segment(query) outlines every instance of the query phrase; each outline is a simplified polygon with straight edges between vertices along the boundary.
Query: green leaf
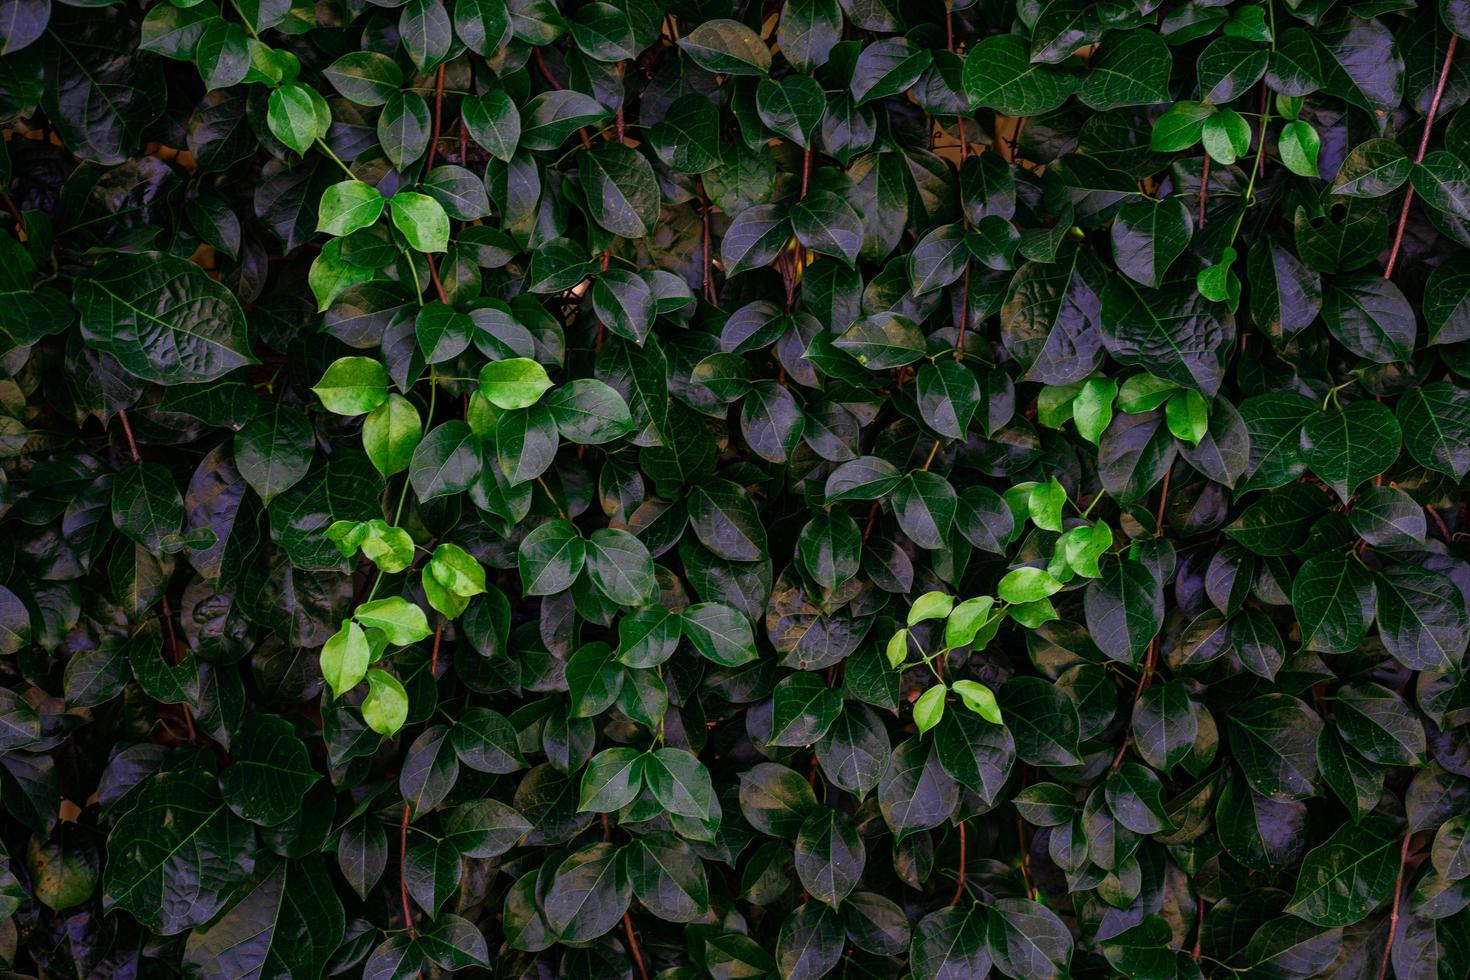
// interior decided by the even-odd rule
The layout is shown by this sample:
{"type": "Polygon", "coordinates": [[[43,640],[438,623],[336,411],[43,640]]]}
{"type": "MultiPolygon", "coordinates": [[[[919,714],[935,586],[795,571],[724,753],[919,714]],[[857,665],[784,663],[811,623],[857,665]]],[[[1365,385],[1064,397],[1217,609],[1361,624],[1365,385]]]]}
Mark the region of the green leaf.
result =
{"type": "Polygon", "coordinates": [[[603,813],[616,811],[635,799],[643,783],[643,754],[636,749],[621,747],[605,749],[590,760],[581,780],[579,810],[603,813]]]}
{"type": "Polygon", "coordinates": [[[113,483],[111,501],[111,516],[113,524],[125,535],[144,548],[157,553],[162,549],[164,539],[179,532],[184,519],[184,504],[167,468],[156,462],[136,463],[121,470],[113,483]]]}
{"type": "Polygon", "coordinates": [[[1159,35],[1147,30],[1131,30],[1110,35],[1091,59],[1077,95],[1080,101],[1098,112],[1127,106],[1156,104],[1170,101],[1168,85],[1172,69],[1172,57],[1169,47],[1159,35]]]}
{"type": "Polygon", "coordinates": [[[322,777],[312,769],[305,744],[295,735],[291,723],[284,718],[268,715],[248,716],[231,741],[232,762],[221,775],[220,786],[225,802],[237,815],[267,828],[281,823],[297,813],[309,788],[322,777]]]}
{"type": "Polygon", "coordinates": [[[212,775],[202,770],[161,772],[146,781],[134,806],[114,825],[109,836],[108,859],[103,878],[103,908],[125,910],[146,927],[163,935],[174,935],[214,919],[253,870],[255,859],[249,844],[254,829],[225,806],[212,775]],[[185,902],[164,901],[170,895],[188,896],[185,902]]]}
{"type": "Polygon", "coordinates": [[[392,735],[400,729],[406,720],[409,706],[407,694],[399,680],[381,669],[369,669],[367,673],[369,692],[362,705],[363,717],[370,729],[383,735],[392,735]]]}
{"type": "Polygon", "coordinates": [[[1033,602],[1055,594],[1064,585],[1044,569],[1032,567],[1022,567],[1008,572],[1000,581],[997,587],[997,595],[1003,601],[1010,603],[1024,603],[1033,602]]]}
{"type": "Polygon", "coordinates": [[[370,648],[364,632],[358,624],[350,620],[343,623],[341,629],[328,640],[321,650],[320,659],[323,676],[331,689],[333,698],[337,698],[358,684],[365,677],[371,658],[370,648]]]}
{"type": "Polygon", "coordinates": [[[446,251],[450,229],[448,216],[439,202],[430,196],[412,191],[400,190],[389,199],[388,204],[394,226],[402,233],[412,248],[420,252],[441,252],[446,251]]]}
{"type": "Polygon", "coordinates": [[[994,693],[987,687],[974,681],[961,679],[949,686],[960,698],[965,707],[995,725],[1004,724],[994,693]]]}
{"type": "Polygon", "coordinates": [[[182,950],[185,968],[205,975],[225,959],[250,972],[277,970],[303,975],[318,975],[325,972],[345,933],[345,913],[320,856],[313,855],[296,862],[273,857],[259,863],[253,876],[241,888],[231,909],[206,927],[191,933],[182,950]]]}
{"type": "Polygon", "coordinates": [[[568,589],[584,567],[587,555],[587,547],[577,529],[567,521],[549,521],[532,531],[522,542],[519,550],[518,561],[523,587],[528,595],[553,595],[568,589]]]}
{"type": "MultiPolygon", "coordinates": [[[[502,162],[508,162],[513,159],[520,140],[521,130],[521,117],[515,103],[506,91],[499,89],[481,95],[467,98],[462,105],[462,117],[469,135],[495,159],[502,162]]],[[[465,5],[462,0],[455,9],[458,16],[459,7],[465,5]]]]}
{"type": "Polygon", "coordinates": [[[642,238],[650,235],[658,224],[660,205],[660,193],[653,169],[645,157],[623,143],[602,143],[580,156],[580,174],[587,197],[589,211],[596,222],[609,232],[627,238],[642,238]]]}
{"type": "Polygon", "coordinates": [[[1379,138],[1369,140],[1356,146],[1345,158],[1332,184],[1333,194],[1351,197],[1379,198],[1390,194],[1408,181],[1414,166],[1404,150],[1395,141],[1379,138]]]}
{"type": "Polygon", "coordinates": [[[1060,106],[1077,86],[1076,75],[1052,66],[1032,64],[1024,40],[1016,35],[1000,34],[981,39],[966,56],[963,83],[971,108],[989,108],[1008,116],[1029,116],[1042,114],[1060,106]]]}
{"type": "Polygon", "coordinates": [[[245,316],[233,294],[193,264],[172,256],[145,253],[113,255],[103,260],[90,275],[77,281],[74,299],[79,311],[83,339],[95,350],[114,356],[125,371],[143,380],[163,384],[203,383],[216,380],[233,369],[257,363],[252,355],[245,316]]]}
{"type": "Polygon", "coordinates": [[[746,663],[757,658],[752,630],[748,621],[737,609],[719,602],[704,602],[689,607],[680,614],[683,634],[701,655],[717,664],[732,667],[746,663]]]}
{"type": "Polygon", "coordinates": [[[336,236],[346,236],[373,225],[381,214],[386,203],[376,188],[361,181],[349,180],[328,187],[322,198],[318,213],[317,231],[336,236]]]}
{"type": "Polygon", "coordinates": [[[1300,700],[1285,694],[1270,692],[1230,712],[1228,730],[1230,747],[1252,789],[1263,796],[1284,800],[1299,800],[1314,796],[1317,771],[1315,743],[1322,728],[1322,721],[1300,700]]]}
{"type": "Polygon", "coordinates": [[[728,75],[765,75],[771,67],[771,54],[755,33],[738,21],[725,19],[706,20],[678,41],[679,47],[699,66],[711,72],[728,75]]]}
{"type": "Polygon", "coordinates": [[[422,436],[422,431],[418,411],[407,399],[395,393],[389,393],[384,401],[369,413],[364,421],[362,430],[364,450],[378,472],[385,477],[392,476],[409,468],[422,436]]]}
{"type": "Polygon", "coordinates": [[[1193,218],[1187,206],[1175,197],[1157,201],[1149,200],[1126,203],[1118,211],[1111,230],[1114,257],[1119,269],[1131,279],[1143,285],[1156,288],[1162,284],[1170,267],[1187,247],[1194,232],[1193,218]]]}
{"type": "Polygon", "coordinates": [[[298,154],[304,155],[318,138],[325,136],[331,124],[331,113],[322,97],[313,89],[301,84],[292,83],[271,91],[268,101],[267,120],[271,134],[298,154]]]}
{"type": "Polygon", "coordinates": [[[856,261],[863,237],[862,219],[847,201],[830,191],[816,190],[799,201],[790,213],[791,226],[796,238],[806,247],[816,252],[840,258],[850,266],[856,261]]]}
{"type": "Polygon", "coordinates": [[[1164,611],[1162,588],[1144,563],[1124,558],[1101,563],[1102,575],[1088,584],[1085,595],[1086,620],[1092,639],[1106,656],[1124,663],[1137,664],[1163,624],[1164,611]]]}
{"type": "Polygon", "coordinates": [[[1446,382],[1436,382],[1410,389],[1399,399],[1396,415],[1409,455],[1423,466],[1459,479],[1470,471],[1470,395],[1446,382]]]}
{"type": "Polygon", "coordinates": [[[1206,152],[1218,163],[1229,166],[1248,154],[1251,141],[1250,126],[1238,112],[1227,108],[1214,113],[1204,120],[1201,131],[1201,139],[1206,152]]]}
{"type": "Polygon", "coordinates": [[[327,409],[336,414],[354,416],[370,412],[387,401],[389,377],[381,362],[371,358],[351,356],[336,359],[323,374],[317,385],[312,388],[327,409]]]}
{"type": "Polygon", "coordinates": [[[1363,483],[1387,470],[1398,457],[1403,439],[1399,422],[1388,408],[1375,401],[1353,402],[1342,410],[1320,412],[1307,418],[1302,429],[1302,447],[1306,464],[1344,501],[1363,483]]]}
{"type": "Polygon", "coordinates": [[[1318,926],[1328,928],[1351,925],[1365,918],[1390,895],[1397,879],[1399,840],[1386,818],[1373,817],[1358,825],[1346,824],[1304,858],[1294,894],[1286,911],[1318,926]]]}
{"type": "Polygon", "coordinates": [[[490,362],[481,369],[478,382],[480,392],[496,407],[506,409],[526,408],[537,403],[541,397],[552,385],[544,367],[529,358],[509,358],[511,359],[490,362]]]}
{"type": "Polygon", "coordinates": [[[708,814],[715,800],[709,773],[693,754],[683,749],[664,747],[645,754],[642,758],[643,778],[654,798],[670,813],[700,819],[708,814]]]}
{"type": "Polygon", "coordinates": [[[1318,158],[1320,143],[1320,138],[1315,129],[1306,121],[1297,120],[1286,123],[1278,136],[1278,148],[1282,161],[1291,172],[1304,177],[1316,178],[1318,174],[1318,158]]]}
{"type": "Polygon", "coordinates": [[[914,723],[920,735],[937,725],[944,715],[946,688],[943,684],[938,684],[926,690],[915,702],[913,708],[914,723]]]}
{"type": "Polygon", "coordinates": [[[365,603],[357,607],[352,616],[364,627],[382,630],[389,642],[395,645],[407,645],[428,637],[432,631],[428,626],[427,619],[421,608],[404,598],[395,596],[365,603]]]}

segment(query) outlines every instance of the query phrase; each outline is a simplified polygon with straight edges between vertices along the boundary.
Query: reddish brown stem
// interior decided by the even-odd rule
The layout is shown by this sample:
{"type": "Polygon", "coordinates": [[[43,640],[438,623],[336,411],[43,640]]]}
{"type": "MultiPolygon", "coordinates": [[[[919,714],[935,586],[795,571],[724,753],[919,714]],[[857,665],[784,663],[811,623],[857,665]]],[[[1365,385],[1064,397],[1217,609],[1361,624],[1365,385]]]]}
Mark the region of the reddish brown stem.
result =
{"type": "Polygon", "coordinates": [[[23,217],[10,193],[6,190],[0,190],[0,196],[3,196],[3,200],[8,210],[16,222],[18,232],[24,232],[25,229],[23,217]]]}
{"type": "MultiPolygon", "coordinates": [[[[1132,697],[1132,705],[1135,706],[1151,682],[1156,662],[1157,642],[1157,636],[1149,643],[1146,653],[1142,672],[1132,697]]],[[[1109,773],[1116,772],[1121,765],[1131,742],[1131,733],[1125,735],[1124,739],[1110,766],[1109,773]]]]}
{"type": "Polygon", "coordinates": [[[439,276],[434,258],[431,253],[424,253],[429,269],[432,282],[439,300],[447,305],[449,304],[449,299],[439,276]]]}
{"type": "Polygon", "coordinates": [[[1377,976],[1378,980],[1382,980],[1386,977],[1390,961],[1390,955],[1393,948],[1400,914],[1400,908],[1406,864],[1413,834],[1406,831],[1401,847],[1399,867],[1395,882],[1392,906],[1389,921],[1389,930],[1377,976]]]}
{"type": "Polygon", "coordinates": [[[442,106],[445,75],[445,65],[441,64],[438,68],[436,79],[432,133],[428,148],[425,168],[426,172],[433,169],[441,128],[442,106]]]}
{"type": "Polygon", "coordinates": [[[880,509],[880,502],[875,500],[870,507],[865,527],[862,536],[864,541],[868,540],[873,532],[880,509]]]}
{"type": "Polygon", "coordinates": [[[958,825],[959,858],[956,888],[953,896],[949,904],[952,906],[957,905],[964,892],[966,879],[966,832],[965,825],[962,820],[958,825]]]}
{"type": "Polygon", "coordinates": [[[707,301],[718,306],[718,300],[712,277],[712,244],[710,220],[710,211],[711,205],[701,184],[700,188],[701,202],[702,230],[703,292],[707,301]]]}
{"type": "Polygon", "coordinates": [[[804,151],[803,158],[802,181],[800,195],[802,199],[806,196],[809,184],[812,158],[812,152],[810,146],[807,146],[804,151]]]}
{"type": "Polygon", "coordinates": [[[1203,921],[1205,913],[1204,900],[1203,896],[1197,896],[1197,920],[1195,934],[1195,938],[1192,950],[1192,958],[1196,963],[1202,958],[1202,950],[1201,945],[1202,939],[1203,921]]]}
{"type": "Polygon", "coordinates": [[[1204,159],[1200,186],[1198,194],[1198,206],[1197,229],[1202,230],[1205,225],[1205,212],[1207,196],[1207,191],[1210,173],[1210,159],[1207,154],[1204,159]]]}
{"type": "Polygon", "coordinates": [[[1443,519],[1432,505],[1425,505],[1425,510],[1438,528],[1444,541],[1449,544],[1450,538],[1450,533],[1443,519]]]}
{"type": "Polygon", "coordinates": [[[406,858],[407,838],[410,816],[410,806],[406,802],[403,807],[400,831],[400,863],[399,868],[401,905],[407,931],[410,939],[417,939],[417,934],[412,917],[406,880],[406,858]]]}
{"type": "MultiPolygon", "coordinates": [[[[540,72],[545,79],[554,89],[559,90],[563,87],[550,72],[539,47],[532,47],[533,58],[540,72]]],[[[592,145],[591,140],[585,128],[577,130],[585,149],[590,149],[592,145]]]]}
{"type": "Polygon", "coordinates": [[[955,343],[955,360],[962,360],[965,338],[970,312],[970,303],[969,288],[971,269],[970,259],[967,257],[961,284],[962,294],[962,307],[960,320],[955,343]]]}
{"type": "MultiPolygon", "coordinates": [[[[1451,33],[1445,57],[1426,118],[1421,139],[1415,159],[1416,164],[1421,163],[1426,153],[1433,126],[1447,81],[1458,39],[1457,35],[1451,33]]],[[[1410,207],[1414,193],[1412,184],[1406,188],[1395,235],[1383,275],[1385,279],[1391,278],[1401,247],[1410,207]]]]}
{"type": "Polygon", "coordinates": [[[136,464],[140,461],[140,457],[128,417],[126,410],[120,409],[118,413],[119,420],[124,431],[132,462],[136,464]]]}
{"type": "Polygon", "coordinates": [[[649,980],[649,974],[634,932],[629,914],[625,911],[622,919],[631,954],[637,967],[641,980],[649,980]]]}
{"type": "Polygon", "coordinates": [[[441,623],[435,625],[431,654],[431,678],[437,676],[437,668],[443,627],[441,623]]]}
{"type": "Polygon", "coordinates": [[[1024,819],[1018,814],[1017,819],[1017,828],[1018,842],[1020,846],[1020,868],[1026,893],[1031,900],[1035,901],[1037,893],[1029,871],[1029,845],[1026,838],[1024,819]]]}
{"type": "Polygon", "coordinates": [[[1156,535],[1162,535],[1164,524],[1164,516],[1172,471],[1172,465],[1166,472],[1163,480],[1156,518],[1156,535]]]}

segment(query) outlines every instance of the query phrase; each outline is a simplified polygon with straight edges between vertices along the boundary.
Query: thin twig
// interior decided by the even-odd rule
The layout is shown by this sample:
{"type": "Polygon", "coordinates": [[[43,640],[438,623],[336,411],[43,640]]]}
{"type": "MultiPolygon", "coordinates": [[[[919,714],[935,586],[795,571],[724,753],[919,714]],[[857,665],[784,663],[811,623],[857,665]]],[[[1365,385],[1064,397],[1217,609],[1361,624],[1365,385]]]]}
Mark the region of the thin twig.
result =
{"type": "Polygon", "coordinates": [[[16,222],[18,232],[24,233],[25,229],[24,220],[20,211],[8,190],[0,189],[0,198],[2,198],[8,210],[16,222]]]}
{"type": "Polygon", "coordinates": [[[437,269],[433,256],[429,253],[424,253],[429,269],[432,282],[435,288],[438,299],[447,305],[450,304],[449,298],[440,278],[437,269]]]}
{"type": "Polygon", "coordinates": [[[1156,518],[1156,536],[1163,534],[1164,517],[1172,470],[1172,465],[1166,472],[1163,480],[1156,518]]]}
{"type": "Polygon", "coordinates": [[[1197,230],[1202,230],[1205,226],[1205,213],[1208,185],[1210,173],[1210,158],[1207,154],[1204,159],[1201,181],[1198,196],[1198,205],[1197,230]]]}
{"type": "Polygon", "coordinates": [[[1197,963],[1202,957],[1202,940],[1203,922],[1205,913],[1203,896],[1197,896],[1197,921],[1195,933],[1195,939],[1192,950],[1192,959],[1197,963]]]}
{"type": "MultiPolygon", "coordinates": [[[[1433,125],[1447,81],[1458,38],[1455,34],[1451,33],[1445,57],[1432,100],[1425,120],[1424,129],[1415,159],[1416,165],[1421,163],[1426,153],[1433,125]]],[[[1384,279],[1390,279],[1399,254],[1414,193],[1412,185],[1407,185],[1396,232],[1383,275],[1384,279]]]]}
{"type": "Polygon", "coordinates": [[[1035,902],[1037,895],[1037,891],[1030,874],[1029,861],[1029,845],[1026,839],[1025,826],[1024,821],[1018,812],[1017,819],[1017,831],[1020,848],[1020,870],[1022,875],[1024,887],[1029,898],[1035,902]]]}
{"type": "Polygon", "coordinates": [[[629,914],[625,911],[622,920],[632,956],[638,969],[641,980],[649,980],[649,973],[637,941],[629,914]]]}
{"type": "Polygon", "coordinates": [[[433,637],[431,656],[431,678],[437,677],[437,667],[443,627],[442,622],[436,624],[433,637]]]}
{"type": "MultiPolygon", "coordinates": [[[[533,58],[546,81],[556,90],[561,90],[563,87],[550,72],[539,47],[532,47],[533,58]]],[[[592,143],[585,127],[578,130],[578,134],[583,144],[585,149],[591,149],[592,143]]]]}
{"type": "Polygon", "coordinates": [[[400,863],[399,867],[400,887],[400,896],[405,923],[410,939],[417,939],[417,933],[413,923],[406,880],[406,859],[407,837],[410,815],[410,805],[406,802],[403,807],[400,832],[400,863]]]}
{"type": "Polygon", "coordinates": [[[1389,930],[1377,976],[1378,980],[1382,980],[1386,977],[1400,914],[1400,907],[1406,864],[1413,834],[1406,831],[1401,847],[1399,867],[1395,882],[1393,899],[1389,921],[1389,930]]]}
{"type": "Polygon", "coordinates": [[[125,409],[120,409],[118,413],[118,417],[125,434],[132,461],[135,464],[140,462],[140,457],[128,417],[127,413],[125,409]]]}
{"type": "MultiPolygon", "coordinates": [[[[161,598],[161,618],[164,624],[168,640],[168,654],[167,661],[173,666],[178,666],[183,658],[174,627],[171,606],[166,595],[161,598]]],[[[198,735],[190,707],[185,701],[178,704],[183,716],[188,740],[191,745],[198,744],[198,735]]]]}
{"type": "Polygon", "coordinates": [[[958,361],[963,359],[965,337],[970,313],[970,290],[971,260],[967,255],[961,284],[962,296],[962,303],[961,316],[956,338],[954,359],[958,361]]]}
{"type": "Polygon", "coordinates": [[[441,120],[445,73],[445,65],[441,63],[437,71],[435,93],[433,123],[431,139],[428,146],[425,169],[426,172],[433,169],[437,147],[441,130],[441,120]]]}
{"type": "Polygon", "coordinates": [[[951,906],[957,905],[964,892],[966,877],[966,835],[965,824],[963,820],[958,823],[959,853],[959,860],[956,887],[954,894],[950,902],[951,906]]]}

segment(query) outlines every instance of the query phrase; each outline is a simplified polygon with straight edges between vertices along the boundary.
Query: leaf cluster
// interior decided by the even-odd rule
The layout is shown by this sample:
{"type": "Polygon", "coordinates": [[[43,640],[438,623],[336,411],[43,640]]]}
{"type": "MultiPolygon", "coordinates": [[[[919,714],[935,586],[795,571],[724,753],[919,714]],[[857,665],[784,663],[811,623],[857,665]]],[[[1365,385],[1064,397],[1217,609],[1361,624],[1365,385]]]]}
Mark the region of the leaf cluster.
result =
{"type": "Polygon", "coordinates": [[[21,976],[509,976],[630,980],[1315,977],[1461,980],[1470,975],[1470,500],[1470,52],[1470,3],[1384,0],[779,0],[0,0],[0,869],[0,969],[21,976]]]}

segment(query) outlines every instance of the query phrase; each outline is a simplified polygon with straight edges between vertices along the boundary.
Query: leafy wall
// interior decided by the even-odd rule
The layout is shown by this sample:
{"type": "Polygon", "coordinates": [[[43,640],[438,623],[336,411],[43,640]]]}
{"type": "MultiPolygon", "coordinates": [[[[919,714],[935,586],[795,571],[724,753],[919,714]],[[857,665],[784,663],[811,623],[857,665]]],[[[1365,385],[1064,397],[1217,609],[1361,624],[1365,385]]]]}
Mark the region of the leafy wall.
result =
{"type": "Polygon", "coordinates": [[[41,977],[437,976],[666,978],[1295,977],[1462,980],[1470,973],[1470,709],[1464,482],[1470,463],[1470,91],[1470,5],[1463,1],[803,0],[734,6],[732,0],[0,0],[0,109],[6,123],[0,244],[0,964],[41,977]]]}

